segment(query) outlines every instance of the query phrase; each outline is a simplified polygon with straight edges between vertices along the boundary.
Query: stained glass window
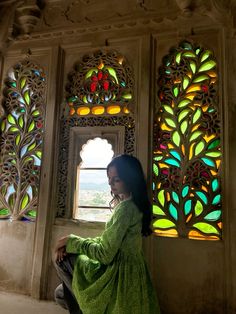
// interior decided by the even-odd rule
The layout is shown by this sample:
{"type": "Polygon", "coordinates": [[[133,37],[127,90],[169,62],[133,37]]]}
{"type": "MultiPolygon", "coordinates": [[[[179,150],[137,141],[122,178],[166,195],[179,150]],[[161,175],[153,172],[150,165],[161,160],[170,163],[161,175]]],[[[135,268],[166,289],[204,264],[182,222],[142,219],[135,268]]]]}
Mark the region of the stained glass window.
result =
{"type": "Polygon", "coordinates": [[[133,101],[133,83],[132,72],[124,57],[113,51],[111,52],[106,52],[98,51],[93,54],[84,56],[81,62],[77,63],[74,69],[69,75],[69,82],[66,88],[67,91],[66,98],[70,117],[75,115],[82,116],[93,115],[97,116],[102,115],[114,115],[121,114],[125,115],[130,113],[130,107],[133,101]]]}
{"type": "Polygon", "coordinates": [[[212,51],[186,41],[183,42],[167,56],[163,60],[163,64],[160,70],[158,83],[159,91],[158,96],[160,104],[154,123],[153,187],[153,210],[154,216],[153,227],[156,234],[161,236],[182,237],[199,239],[218,240],[222,235],[222,204],[220,168],[221,162],[221,151],[220,122],[218,110],[217,83],[217,63],[212,51]]]}
{"type": "Polygon", "coordinates": [[[42,69],[28,60],[17,63],[14,67],[9,70],[5,83],[3,106],[6,113],[1,122],[0,149],[0,218],[7,218],[19,220],[35,220],[36,216],[41,162],[42,154],[42,140],[44,125],[44,109],[45,101],[44,97],[45,89],[45,76],[42,69]]]}

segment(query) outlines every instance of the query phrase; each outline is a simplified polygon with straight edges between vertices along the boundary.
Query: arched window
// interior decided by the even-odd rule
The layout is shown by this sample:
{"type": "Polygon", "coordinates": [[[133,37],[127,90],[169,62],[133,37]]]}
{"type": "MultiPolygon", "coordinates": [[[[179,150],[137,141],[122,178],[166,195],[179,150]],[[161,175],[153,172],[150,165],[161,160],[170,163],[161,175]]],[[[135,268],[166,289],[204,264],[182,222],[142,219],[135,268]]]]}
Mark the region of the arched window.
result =
{"type": "Polygon", "coordinates": [[[77,186],[77,180],[74,175],[81,160],[79,153],[88,140],[98,137],[111,143],[114,155],[123,153],[134,154],[135,148],[134,94],[134,77],[132,69],[124,56],[114,50],[110,51],[103,51],[99,50],[83,56],[80,61],[76,63],[73,69],[68,75],[68,80],[65,89],[63,113],[60,122],[60,131],[58,164],[57,207],[57,217],[75,218],[82,219],[75,206],[75,198],[77,186]]]}
{"type": "Polygon", "coordinates": [[[44,112],[45,104],[44,94],[45,92],[45,76],[42,69],[28,60],[17,63],[14,67],[9,70],[5,83],[3,104],[6,114],[1,121],[0,150],[0,218],[5,218],[35,220],[36,216],[39,184],[42,153],[44,112]]]}
{"type": "Polygon", "coordinates": [[[73,218],[90,221],[107,221],[110,216],[109,203],[112,199],[107,179],[106,167],[111,160],[114,154],[111,144],[106,140],[98,137],[93,139],[88,140],[86,144],[82,146],[80,154],[82,161],[77,167],[76,198],[75,200],[76,204],[76,211],[73,218]]]}
{"type": "Polygon", "coordinates": [[[153,211],[155,218],[153,224],[156,235],[214,240],[221,239],[222,229],[221,179],[220,175],[221,167],[220,122],[218,111],[217,76],[216,68],[217,64],[212,51],[185,41],[163,59],[163,65],[160,69],[158,85],[159,89],[158,97],[160,102],[154,123],[154,146],[153,169],[153,211]]]}

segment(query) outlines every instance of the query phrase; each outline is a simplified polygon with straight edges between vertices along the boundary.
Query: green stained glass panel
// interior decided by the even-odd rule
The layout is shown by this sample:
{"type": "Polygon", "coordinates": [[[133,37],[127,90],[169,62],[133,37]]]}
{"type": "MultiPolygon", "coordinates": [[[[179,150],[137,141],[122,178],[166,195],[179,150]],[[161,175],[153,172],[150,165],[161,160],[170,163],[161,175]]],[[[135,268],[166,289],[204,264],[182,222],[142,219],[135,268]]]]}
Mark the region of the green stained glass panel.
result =
{"type": "Polygon", "coordinates": [[[181,111],[178,117],[178,122],[180,122],[187,116],[190,111],[189,109],[183,109],[185,110],[181,111]]]}
{"type": "Polygon", "coordinates": [[[217,221],[220,217],[221,215],[221,210],[218,210],[214,211],[210,213],[203,218],[206,220],[213,221],[217,221]]]}
{"type": "Polygon", "coordinates": [[[174,113],[173,109],[169,106],[167,105],[163,105],[164,108],[166,112],[167,112],[173,115],[174,113]]]}
{"type": "Polygon", "coordinates": [[[202,54],[200,61],[203,62],[204,61],[212,54],[211,51],[207,50],[202,54]]]}
{"type": "Polygon", "coordinates": [[[176,126],[175,122],[171,119],[170,118],[166,118],[165,120],[168,125],[173,128],[177,127],[176,126]]]}
{"type": "Polygon", "coordinates": [[[202,64],[199,69],[198,71],[201,72],[206,71],[212,69],[216,66],[216,62],[213,60],[209,60],[211,61],[208,61],[202,64]]]}
{"type": "Polygon", "coordinates": [[[186,89],[188,86],[190,81],[188,77],[186,76],[185,75],[183,82],[183,89],[186,89]]]}
{"type": "Polygon", "coordinates": [[[180,136],[178,132],[176,131],[174,131],[172,137],[173,142],[174,142],[177,147],[180,145],[180,136]]]}
{"type": "Polygon", "coordinates": [[[201,110],[202,109],[198,108],[197,109],[193,115],[193,123],[196,123],[199,119],[201,116],[201,110]]]}
{"type": "Polygon", "coordinates": [[[194,227],[203,232],[203,233],[210,234],[217,234],[218,236],[219,232],[216,228],[211,225],[207,223],[201,222],[193,224],[193,228],[194,227]]]}
{"type": "Polygon", "coordinates": [[[206,153],[206,157],[207,156],[211,157],[216,158],[220,156],[221,156],[221,152],[209,152],[211,153],[206,153]]]}
{"type": "Polygon", "coordinates": [[[195,214],[195,216],[199,216],[203,211],[203,207],[202,203],[198,200],[197,201],[194,208],[195,214]]]}
{"type": "Polygon", "coordinates": [[[189,191],[189,186],[185,186],[182,190],[182,196],[183,198],[186,197],[189,191]]]}
{"type": "Polygon", "coordinates": [[[159,172],[158,167],[156,164],[153,164],[153,171],[156,176],[158,176],[159,172]]]}
{"type": "Polygon", "coordinates": [[[164,190],[161,190],[158,194],[158,199],[161,205],[164,206],[165,202],[165,199],[164,190]]]}
{"type": "Polygon", "coordinates": [[[206,148],[211,149],[215,148],[220,144],[220,140],[218,139],[217,139],[213,141],[208,145],[208,147],[206,148]]]}
{"type": "Polygon", "coordinates": [[[169,211],[171,216],[176,220],[178,219],[178,213],[176,207],[172,204],[170,204],[169,207],[169,211]]]}
{"type": "Polygon", "coordinates": [[[156,215],[165,215],[164,211],[158,206],[157,205],[153,205],[153,213],[156,215]]]}
{"type": "Polygon", "coordinates": [[[196,193],[199,197],[204,203],[204,204],[208,204],[208,200],[206,196],[203,192],[199,191],[196,192],[196,193]]]}
{"type": "Polygon", "coordinates": [[[184,135],[188,127],[188,124],[186,120],[182,122],[180,126],[181,131],[183,135],[184,135]]]}
{"type": "Polygon", "coordinates": [[[196,63],[194,61],[190,61],[190,67],[193,73],[194,75],[196,71],[196,63]]]}
{"type": "Polygon", "coordinates": [[[192,206],[192,200],[187,200],[184,205],[184,211],[185,215],[188,215],[190,213],[192,206]]]}
{"type": "Polygon", "coordinates": [[[197,77],[193,80],[193,83],[198,83],[206,80],[210,78],[209,77],[208,75],[201,75],[197,77]]]}
{"type": "Polygon", "coordinates": [[[174,87],[173,92],[175,97],[177,97],[179,93],[179,88],[178,87],[174,87]]]}
{"type": "Polygon", "coordinates": [[[200,131],[197,131],[193,132],[190,138],[190,142],[194,141],[196,139],[201,135],[202,135],[202,132],[200,131]]]}
{"type": "Polygon", "coordinates": [[[203,141],[201,141],[196,145],[195,150],[195,155],[199,155],[204,149],[205,145],[203,141]]]}
{"type": "Polygon", "coordinates": [[[215,196],[212,202],[213,205],[215,205],[219,204],[221,199],[221,195],[219,194],[215,196]]]}
{"type": "Polygon", "coordinates": [[[153,226],[157,228],[163,229],[167,229],[173,227],[175,227],[175,224],[171,221],[167,219],[159,219],[155,221],[154,220],[153,226]]]}
{"type": "Polygon", "coordinates": [[[181,108],[185,107],[192,102],[188,99],[184,99],[182,100],[178,103],[178,107],[181,108]]]}
{"type": "Polygon", "coordinates": [[[202,159],[204,163],[208,166],[215,167],[215,164],[211,159],[207,158],[201,158],[201,161],[202,159]]]}

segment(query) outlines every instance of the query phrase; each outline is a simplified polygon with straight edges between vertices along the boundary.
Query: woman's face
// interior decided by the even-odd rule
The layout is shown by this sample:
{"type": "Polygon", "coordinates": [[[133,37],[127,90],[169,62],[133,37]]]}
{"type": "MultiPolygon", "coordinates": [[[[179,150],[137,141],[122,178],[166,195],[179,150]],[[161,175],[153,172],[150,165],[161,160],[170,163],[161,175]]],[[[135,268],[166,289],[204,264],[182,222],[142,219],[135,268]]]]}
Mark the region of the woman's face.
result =
{"type": "Polygon", "coordinates": [[[122,197],[122,198],[126,198],[130,196],[130,192],[127,189],[124,183],[119,177],[115,166],[110,166],[107,173],[108,177],[108,182],[114,195],[118,195],[122,197]]]}

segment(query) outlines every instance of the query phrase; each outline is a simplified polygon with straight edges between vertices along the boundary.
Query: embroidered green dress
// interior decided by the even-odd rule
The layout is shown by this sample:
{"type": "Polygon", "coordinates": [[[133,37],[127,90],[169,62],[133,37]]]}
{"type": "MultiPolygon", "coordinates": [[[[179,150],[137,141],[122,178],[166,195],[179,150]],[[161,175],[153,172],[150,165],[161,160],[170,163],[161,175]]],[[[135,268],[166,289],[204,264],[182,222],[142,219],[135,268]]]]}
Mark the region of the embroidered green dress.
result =
{"type": "Polygon", "coordinates": [[[109,222],[107,222],[105,230],[100,237],[85,239],[74,235],[70,235],[66,248],[67,253],[77,253],[78,257],[76,261],[73,276],[72,287],[83,314],[159,314],[159,310],[154,290],[152,285],[147,267],[142,252],[142,240],[141,236],[142,218],[142,214],[132,200],[126,200],[117,205],[109,222]]]}

